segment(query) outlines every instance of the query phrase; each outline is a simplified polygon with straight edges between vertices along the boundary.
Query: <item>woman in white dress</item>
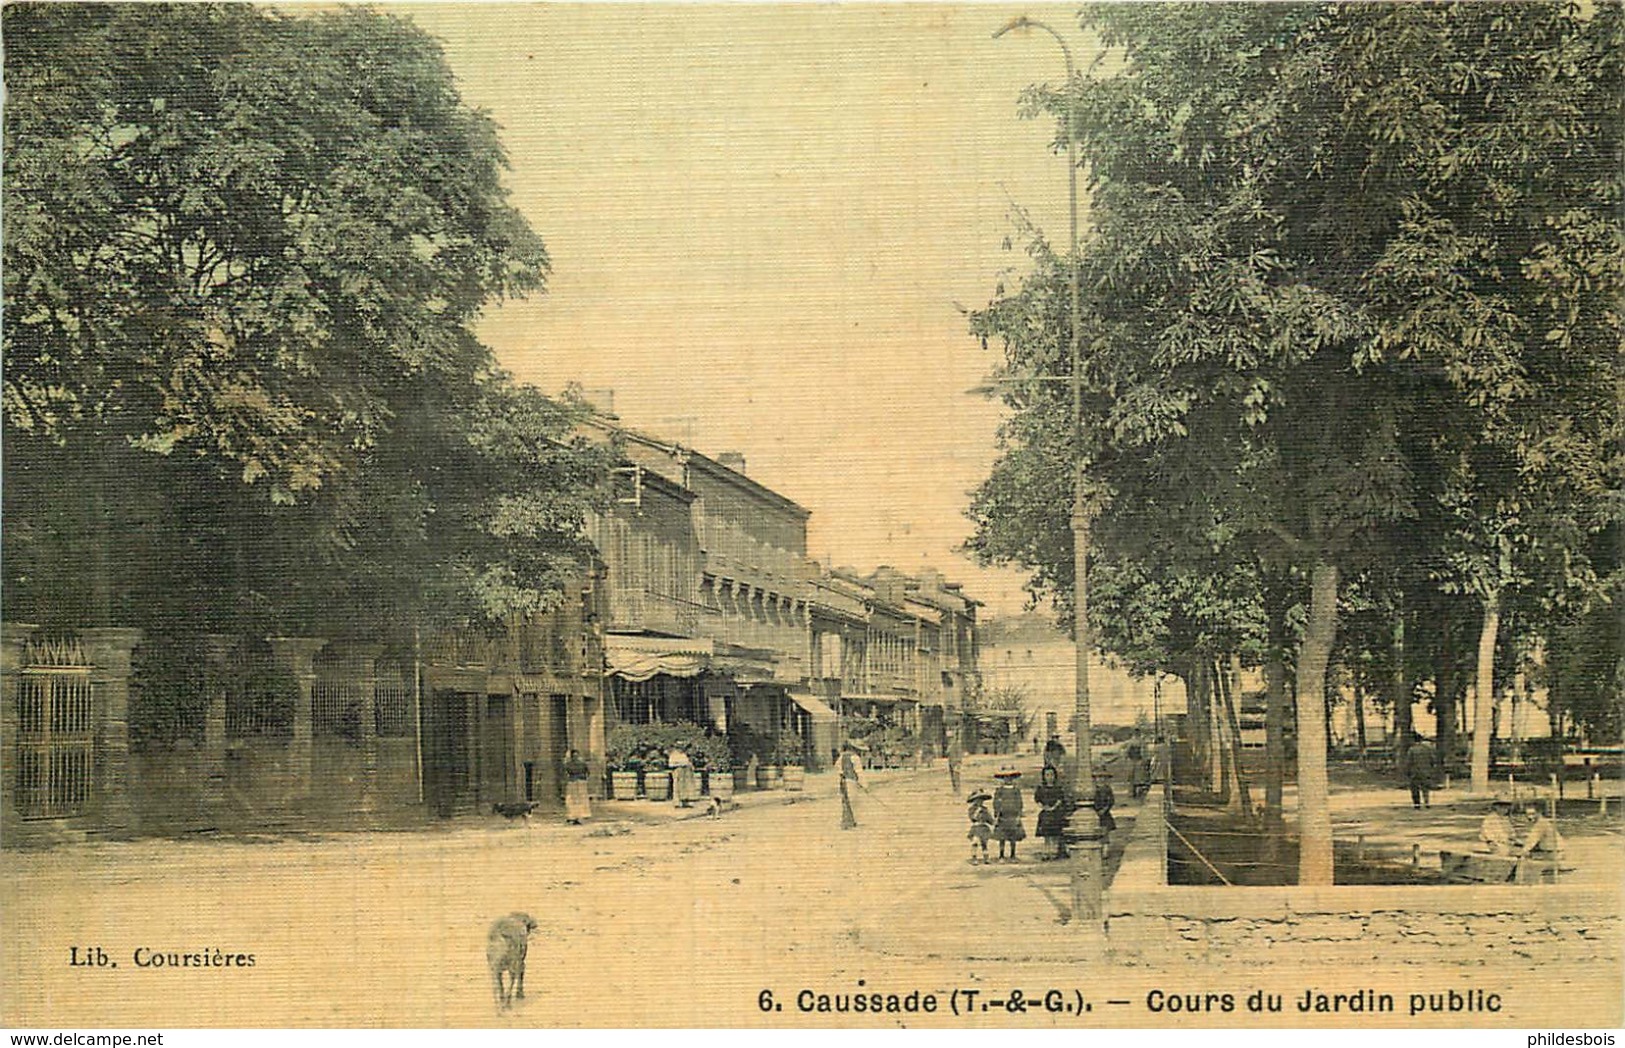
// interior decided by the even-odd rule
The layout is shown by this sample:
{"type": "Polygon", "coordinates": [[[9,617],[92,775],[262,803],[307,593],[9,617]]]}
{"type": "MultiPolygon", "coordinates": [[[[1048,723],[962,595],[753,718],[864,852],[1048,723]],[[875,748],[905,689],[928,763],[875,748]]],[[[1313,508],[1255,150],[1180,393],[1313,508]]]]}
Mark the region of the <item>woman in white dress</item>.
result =
{"type": "Polygon", "coordinates": [[[687,807],[700,796],[698,780],[691,758],[686,751],[687,742],[680,742],[668,753],[668,762],[672,775],[672,785],[673,797],[680,807],[687,807]]]}

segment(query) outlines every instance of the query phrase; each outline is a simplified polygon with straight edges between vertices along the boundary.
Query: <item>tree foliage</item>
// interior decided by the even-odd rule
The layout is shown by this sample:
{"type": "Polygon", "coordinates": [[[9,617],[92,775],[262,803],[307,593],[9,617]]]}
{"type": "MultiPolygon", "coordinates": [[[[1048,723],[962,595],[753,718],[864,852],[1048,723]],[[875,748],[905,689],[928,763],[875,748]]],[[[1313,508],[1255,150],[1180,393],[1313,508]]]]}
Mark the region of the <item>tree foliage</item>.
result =
{"type": "Polygon", "coordinates": [[[288,16],[245,5],[25,5],[5,8],[4,392],[7,614],[166,626],[327,629],[336,618],[369,623],[415,621],[425,612],[499,620],[543,606],[584,551],[577,536],[603,454],[570,440],[573,409],[513,386],[470,330],[487,303],[541,289],[548,266],[542,242],[506,199],[503,152],[492,120],[462,103],[438,45],[404,19],[360,9],[288,16]]]}
{"type": "MultiPolygon", "coordinates": [[[[1127,623],[1171,623],[1170,608],[1208,610],[1239,628],[1248,613],[1213,599],[1247,576],[1268,619],[1274,578],[1311,583],[1296,657],[1299,696],[1321,694],[1343,583],[1404,584],[1403,594],[1364,593],[1371,606],[1414,603],[1424,590],[1521,598],[1529,608],[1591,608],[1608,599],[1593,537],[1617,520],[1621,468],[1616,376],[1625,239],[1621,232],[1621,8],[1489,3],[1421,5],[1105,5],[1085,8],[1081,24],[1124,60],[1111,74],[1029,92],[1028,103],[1077,136],[1091,191],[1090,233],[1073,258],[1037,245],[1030,273],[973,318],[973,332],[1002,346],[1013,414],[1001,433],[1002,455],[973,503],[974,549],[988,560],[1026,564],[1038,591],[1062,593],[1071,583],[1064,513],[1071,464],[1083,455],[1104,516],[1095,533],[1103,599],[1090,607],[1099,635],[1137,661],[1192,654],[1216,636],[1200,629],[1164,632],[1165,653],[1127,623]],[[1059,307],[1074,263],[1084,296],[1082,445],[1070,440],[1070,404],[1020,376],[1067,373],[1068,320],[1059,307]],[[1393,570],[1403,558],[1420,558],[1422,572],[1393,570]]],[[[1330,877],[1330,854],[1317,726],[1299,723],[1305,879],[1330,877]]],[[[1299,718],[1319,716],[1320,703],[1298,702],[1299,718]]]]}

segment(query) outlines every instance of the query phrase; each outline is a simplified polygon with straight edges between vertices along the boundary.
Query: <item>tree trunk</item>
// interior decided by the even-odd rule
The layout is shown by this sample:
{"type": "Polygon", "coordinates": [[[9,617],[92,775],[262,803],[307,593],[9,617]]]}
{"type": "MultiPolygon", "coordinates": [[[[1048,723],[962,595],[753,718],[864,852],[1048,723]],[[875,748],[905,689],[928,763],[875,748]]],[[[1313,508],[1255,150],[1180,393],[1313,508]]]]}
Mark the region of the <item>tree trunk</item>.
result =
{"type": "Polygon", "coordinates": [[[1404,615],[1402,607],[1395,615],[1393,634],[1392,701],[1394,712],[1395,733],[1394,750],[1397,767],[1402,767],[1412,734],[1412,692],[1406,672],[1405,659],[1405,630],[1404,615]]]}
{"type": "Polygon", "coordinates": [[[1453,647],[1453,632],[1451,619],[1448,614],[1440,620],[1440,660],[1435,680],[1436,735],[1437,749],[1441,769],[1448,776],[1455,749],[1455,722],[1457,677],[1453,647]]]}
{"type": "Polygon", "coordinates": [[[1499,591],[1491,591],[1484,601],[1482,626],[1479,639],[1475,680],[1475,710],[1471,768],[1471,789],[1476,793],[1488,792],[1494,730],[1493,726],[1494,696],[1493,680],[1495,648],[1500,618],[1499,591]]]}
{"type": "Polygon", "coordinates": [[[1234,780],[1234,754],[1230,746],[1223,713],[1225,682],[1215,663],[1204,664],[1211,684],[1210,703],[1213,715],[1212,734],[1217,761],[1219,782],[1219,791],[1222,803],[1229,809],[1234,810],[1238,800],[1238,793],[1231,787],[1234,780]]]}
{"type": "Polygon", "coordinates": [[[1254,809],[1249,785],[1243,763],[1242,739],[1237,708],[1237,677],[1216,666],[1225,720],[1228,727],[1228,739],[1234,789],[1230,795],[1228,805],[1230,810],[1251,819],[1254,809]]]}
{"type": "Polygon", "coordinates": [[[1562,676],[1556,658],[1556,653],[1548,640],[1546,651],[1547,683],[1547,711],[1552,737],[1556,739],[1566,738],[1563,702],[1566,697],[1566,690],[1562,686],[1562,676]]]}
{"type": "Polygon", "coordinates": [[[1180,730],[1180,738],[1184,743],[1183,747],[1174,746],[1171,751],[1176,767],[1174,771],[1174,781],[1190,784],[1199,764],[1196,747],[1195,730],[1196,719],[1195,674],[1186,666],[1175,674],[1182,682],[1186,700],[1186,715],[1180,730]]]}
{"type": "Polygon", "coordinates": [[[1282,797],[1286,757],[1285,742],[1285,728],[1288,710],[1285,667],[1277,628],[1280,623],[1279,613],[1271,611],[1270,640],[1265,668],[1267,693],[1266,722],[1265,817],[1271,824],[1279,824],[1282,818],[1282,797]]]}
{"type": "Polygon", "coordinates": [[[1516,675],[1510,698],[1510,707],[1508,729],[1511,746],[1511,761],[1515,765],[1521,761],[1521,730],[1519,721],[1520,707],[1519,698],[1526,693],[1528,679],[1521,663],[1516,675]]]}
{"type": "Polygon", "coordinates": [[[1357,678],[1353,685],[1353,693],[1352,697],[1355,719],[1357,748],[1361,762],[1365,759],[1367,747],[1367,731],[1364,700],[1364,692],[1360,682],[1357,678]]]}
{"type": "Polygon", "coordinates": [[[1300,848],[1299,885],[1329,885],[1333,883],[1333,847],[1326,746],[1326,709],[1324,699],[1327,666],[1335,638],[1338,585],[1338,567],[1318,559],[1311,573],[1311,598],[1305,633],[1298,660],[1297,687],[1298,701],[1297,764],[1300,848]]]}
{"type": "Polygon", "coordinates": [[[1230,793],[1228,771],[1225,763],[1223,733],[1220,729],[1219,705],[1217,692],[1218,684],[1210,664],[1204,660],[1199,671],[1202,683],[1203,702],[1207,725],[1209,779],[1210,791],[1227,800],[1230,793]]]}
{"type": "Polygon", "coordinates": [[[1218,787],[1212,723],[1209,673],[1201,660],[1196,660],[1191,673],[1191,682],[1195,687],[1189,692],[1194,703],[1191,720],[1194,748],[1193,757],[1198,773],[1197,783],[1205,793],[1215,793],[1218,787]]]}
{"type": "Polygon", "coordinates": [[[1229,746],[1223,711],[1223,685],[1222,676],[1216,669],[1215,663],[1207,662],[1204,667],[1208,684],[1207,688],[1213,756],[1213,764],[1219,797],[1226,806],[1230,805],[1234,796],[1234,756],[1229,746]]]}

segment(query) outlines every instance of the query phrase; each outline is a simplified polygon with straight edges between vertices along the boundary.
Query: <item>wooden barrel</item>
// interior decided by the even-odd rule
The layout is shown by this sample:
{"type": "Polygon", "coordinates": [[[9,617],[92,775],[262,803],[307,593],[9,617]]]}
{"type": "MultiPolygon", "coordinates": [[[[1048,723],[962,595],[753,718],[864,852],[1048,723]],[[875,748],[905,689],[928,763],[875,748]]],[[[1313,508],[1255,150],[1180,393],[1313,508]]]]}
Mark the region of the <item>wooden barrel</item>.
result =
{"type": "Polygon", "coordinates": [[[672,777],[669,771],[647,772],[644,777],[645,795],[650,801],[666,801],[671,799],[672,777]]]}
{"type": "Polygon", "coordinates": [[[633,800],[637,798],[638,780],[638,774],[634,771],[613,771],[611,775],[611,798],[617,800],[633,800]]]}

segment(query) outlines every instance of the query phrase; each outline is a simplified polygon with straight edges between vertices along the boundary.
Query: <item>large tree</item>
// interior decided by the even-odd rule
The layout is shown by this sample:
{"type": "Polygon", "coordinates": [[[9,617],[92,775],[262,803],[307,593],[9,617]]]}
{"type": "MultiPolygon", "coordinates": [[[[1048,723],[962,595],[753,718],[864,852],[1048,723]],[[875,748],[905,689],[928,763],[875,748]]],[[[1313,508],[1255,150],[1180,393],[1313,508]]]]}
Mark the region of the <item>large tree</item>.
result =
{"type": "MultiPolygon", "coordinates": [[[[1546,360],[1586,330],[1589,345],[1618,339],[1618,317],[1591,285],[1611,283],[1618,254],[1617,175],[1594,159],[1617,154],[1618,63],[1602,57],[1620,34],[1617,7],[1586,13],[1546,6],[1128,5],[1085,9],[1083,23],[1125,58],[1118,73],[1035,96],[1079,134],[1092,185],[1092,233],[1081,260],[1087,298],[1086,447],[1058,454],[1086,454],[1101,490],[1126,499],[1159,489],[1164,502],[1199,501],[1250,542],[1237,544],[1309,581],[1307,614],[1297,655],[1300,881],[1330,883],[1332,849],[1321,702],[1335,634],[1340,580],[1380,562],[1384,537],[1442,497],[1441,477],[1418,468],[1416,448],[1475,445],[1503,402],[1579,385],[1591,393],[1551,399],[1545,431],[1570,433],[1574,415],[1596,433],[1598,366],[1574,380],[1552,376],[1546,360]],[[1553,174],[1578,161],[1586,175],[1553,174]]],[[[1006,310],[1004,299],[1049,300],[1030,283],[1054,285],[1059,266],[1040,264],[1026,285],[994,302],[981,329],[1016,347],[1044,346],[1030,308],[1006,310]]],[[[976,508],[985,534],[995,537],[1010,519],[1024,479],[1008,467],[1039,457],[1018,444],[1002,460],[976,508]]],[[[1057,428],[1054,403],[1015,404],[1051,421],[1007,426],[1005,440],[1027,441],[1057,428]]],[[[1058,354],[1015,352],[1011,370],[1065,368],[1058,354]]],[[[1066,578],[1057,561],[1036,567],[1040,585],[1066,578]]],[[[1042,319],[1056,345],[1067,328],[1048,311],[1042,319]]],[[[984,549],[1021,556],[1015,545],[984,540],[984,549]]]]}
{"type": "Polygon", "coordinates": [[[359,9],[292,16],[246,5],[24,4],[5,8],[4,310],[5,534],[8,613],[160,626],[314,628],[343,613],[371,621],[378,609],[526,610],[559,587],[559,557],[573,556],[592,455],[573,462],[569,413],[514,389],[470,330],[488,302],[541,288],[548,264],[541,241],[509,203],[501,180],[505,159],[491,119],[462,103],[438,45],[404,19],[359,9]]]}

